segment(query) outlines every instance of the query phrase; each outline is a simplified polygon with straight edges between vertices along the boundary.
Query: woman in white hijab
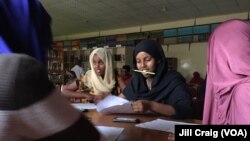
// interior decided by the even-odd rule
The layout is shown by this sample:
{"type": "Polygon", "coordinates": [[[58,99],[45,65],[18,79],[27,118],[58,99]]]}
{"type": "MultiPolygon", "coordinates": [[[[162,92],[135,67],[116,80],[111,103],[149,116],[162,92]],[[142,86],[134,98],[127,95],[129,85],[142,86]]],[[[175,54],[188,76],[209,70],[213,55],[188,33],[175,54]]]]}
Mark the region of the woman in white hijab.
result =
{"type": "Polygon", "coordinates": [[[91,54],[90,55],[89,60],[91,68],[92,69],[87,72],[86,72],[85,76],[83,79],[84,84],[89,88],[92,88],[94,92],[93,94],[95,95],[99,95],[103,93],[111,93],[115,85],[115,81],[113,71],[112,60],[112,56],[110,52],[107,49],[103,48],[98,48],[94,50],[93,50],[91,54]]]}
{"type": "Polygon", "coordinates": [[[97,102],[105,96],[109,94],[115,94],[115,83],[116,85],[115,77],[113,72],[112,59],[112,54],[107,49],[103,48],[96,48],[96,49],[92,51],[89,57],[90,67],[91,65],[91,70],[87,71],[85,75],[81,77],[80,81],[78,83],[77,81],[73,83],[63,86],[61,90],[62,90],[63,95],[68,98],[86,98],[90,100],[95,100],[93,101],[97,102]]]}

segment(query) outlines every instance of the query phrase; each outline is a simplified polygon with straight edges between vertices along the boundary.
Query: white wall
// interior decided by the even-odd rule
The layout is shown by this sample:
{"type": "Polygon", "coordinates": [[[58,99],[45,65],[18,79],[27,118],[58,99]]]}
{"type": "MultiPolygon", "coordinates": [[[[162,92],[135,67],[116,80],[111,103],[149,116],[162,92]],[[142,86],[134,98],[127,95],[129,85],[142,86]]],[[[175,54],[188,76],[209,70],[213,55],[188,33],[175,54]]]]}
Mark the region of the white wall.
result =
{"type": "Polygon", "coordinates": [[[207,59],[206,55],[207,49],[207,42],[203,42],[203,43],[179,44],[166,46],[163,46],[163,48],[165,52],[166,57],[176,57],[178,60],[177,72],[178,70],[186,79],[188,81],[190,80],[194,71],[198,71],[201,75],[204,78],[206,74],[206,65],[207,59]]]}

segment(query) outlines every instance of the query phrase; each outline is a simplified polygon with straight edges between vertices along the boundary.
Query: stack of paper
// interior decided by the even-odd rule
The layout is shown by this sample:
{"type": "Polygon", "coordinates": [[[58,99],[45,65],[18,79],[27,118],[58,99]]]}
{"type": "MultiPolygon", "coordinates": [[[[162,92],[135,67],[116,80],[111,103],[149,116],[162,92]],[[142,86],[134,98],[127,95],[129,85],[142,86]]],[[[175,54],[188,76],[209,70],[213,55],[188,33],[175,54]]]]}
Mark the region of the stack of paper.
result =
{"type": "Polygon", "coordinates": [[[71,104],[73,107],[81,111],[89,109],[96,109],[97,105],[96,107],[96,104],[92,103],[75,103],[71,104]]]}
{"type": "Polygon", "coordinates": [[[97,130],[105,137],[107,141],[116,141],[119,136],[124,129],[124,128],[113,127],[105,126],[96,126],[97,130]]]}
{"type": "Polygon", "coordinates": [[[175,125],[195,125],[191,123],[182,122],[178,122],[166,120],[161,119],[157,119],[149,122],[146,122],[138,124],[135,125],[138,127],[150,129],[163,131],[168,132],[174,133],[175,131],[175,125]]]}

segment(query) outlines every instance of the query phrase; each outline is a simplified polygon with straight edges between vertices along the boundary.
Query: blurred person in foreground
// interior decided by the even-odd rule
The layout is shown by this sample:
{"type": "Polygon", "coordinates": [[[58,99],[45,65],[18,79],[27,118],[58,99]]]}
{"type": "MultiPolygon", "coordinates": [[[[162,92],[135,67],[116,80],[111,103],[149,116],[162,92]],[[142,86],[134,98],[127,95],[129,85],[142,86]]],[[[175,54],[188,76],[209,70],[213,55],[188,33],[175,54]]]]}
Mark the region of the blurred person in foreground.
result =
{"type": "MultiPolygon", "coordinates": [[[[210,37],[208,47],[208,55],[206,84],[206,88],[204,108],[202,124],[207,125],[207,124],[218,125],[243,125],[250,124],[250,102],[249,98],[250,92],[249,93],[250,85],[250,30],[250,26],[249,22],[241,20],[233,19],[224,22],[217,27],[213,32],[210,37]]],[[[175,140],[174,134],[169,134],[169,140],[175,140]]]]}
{"type": "Polygon", "coordinates": [[[208,50],[207,75],[206,90],[203,117],[203,124],[250,124],[250,98],[249,100],[250,92],[250,36],[250,23],[246,21],[240,20],[229,20],[219,25],[214,31],[210,37],[209,42],[208,50]]]}
{"type": "Polygon", "coordinates": [[[0,0],[0,54],[0,111],[0,141],[29,141],[33,140],[46,141],[70,141],[68,140],[77,141],[87,140],[96,141],[101,140],[101,136],[93,125],[77,110],[72,107],[65,98],[60,95],[60,91],[56,89],[52,82],[49,81],[47,71],[45,67],[47,60],[46,58],[47,50],[50,45],[52,40],[50,26],[50,17],[38,0],[0,0]]]}

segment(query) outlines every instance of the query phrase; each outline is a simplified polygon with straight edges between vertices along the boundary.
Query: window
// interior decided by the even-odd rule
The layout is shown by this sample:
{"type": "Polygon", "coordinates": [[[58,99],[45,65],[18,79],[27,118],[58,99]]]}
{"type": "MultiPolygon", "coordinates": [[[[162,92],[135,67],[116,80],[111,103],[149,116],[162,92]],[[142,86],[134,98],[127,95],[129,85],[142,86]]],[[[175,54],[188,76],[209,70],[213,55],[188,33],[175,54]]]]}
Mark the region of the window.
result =
{"type": "Polygon", "coordinates": [[[209,25],[201,25],[197,26],[194,26],[193,29],[193,34],[198,34],[209,33],[210,31],[209,25]]]}
{"type": "Polygon", "coordinates": [[[185,27],[181,28],[178,28],[178,36],[187,35],[192,35],[192,27],[185,27]]]}
{"type": "Polygon", "coordinates": [[[164,37],[176,37],[177,35],[177,29],[168,29],[163,31],[165,32],[163,33],[164,35],[164,37]]]}

